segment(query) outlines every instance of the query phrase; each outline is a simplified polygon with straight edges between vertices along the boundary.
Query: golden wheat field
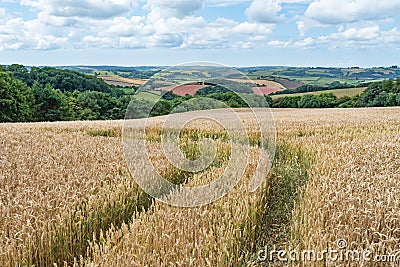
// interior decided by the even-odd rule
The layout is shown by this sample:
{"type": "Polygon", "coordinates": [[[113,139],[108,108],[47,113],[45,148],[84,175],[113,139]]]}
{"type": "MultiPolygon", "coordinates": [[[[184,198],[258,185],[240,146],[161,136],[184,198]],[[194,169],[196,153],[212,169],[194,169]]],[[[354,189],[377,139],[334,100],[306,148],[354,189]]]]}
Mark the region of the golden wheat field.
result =
{"type": "MultiPolygon", "coordinates": [[[[174,207],[155,200],[140,189],[130,175],[146,177],[148,168],[144,163],[131,174],[125,161],[122,142],[122,121],[0,124],[0,266],[400,266],[400,108],[372,108],[368,109],[272,109],[277,133],[275,157],[270,170],[261,187],[249,193],[248,182],[255,172],[261,153],[254,121],[248,109],[236,110],[248,130],[250,145],[250,156],[243,177],[231,193],[210,204],[193,208],[174,207]],[[318,257],[309,253],[304,258],[303,251],[314,251],[318,257]]],[[[158,172],[175,184],[199,185],[217,179],[223,172],[233,149],[223,128],[203,123],[188,125],[182,132],[180,146],[186,157],[194,159],[199,155],[199,139],[212,137],[216,145],[216,156],[210,167],[203,172],[189,173],[175,168],[163,154],[160,145],[160,128],[163,122],[162,118],[151,118],[145,141],[151,161],[158,172]]]]}

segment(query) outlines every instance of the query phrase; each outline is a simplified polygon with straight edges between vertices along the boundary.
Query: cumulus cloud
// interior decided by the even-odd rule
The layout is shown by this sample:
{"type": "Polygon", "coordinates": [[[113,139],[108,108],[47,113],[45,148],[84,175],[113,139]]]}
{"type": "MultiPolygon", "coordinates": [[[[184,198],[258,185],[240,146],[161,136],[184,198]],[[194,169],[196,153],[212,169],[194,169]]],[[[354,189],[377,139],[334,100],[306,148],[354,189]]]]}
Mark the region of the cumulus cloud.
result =
{"type": "Polygon", "coordinates": [[[144,16],[134,16],[130,18],[122,17],[117,17],[108,21],[108,25],[102,24],[96,34],[87,35],[81,40],[81,45],[92,46],[98,46],[105,45],[116,48],[166,47],[187,48],[194,48],[198,49],[202,48],[253,47],[267,35],[272,32],[273,25],[251,23],[247,22],[239,23],[231,19],[219,18],[211,22],[207,22],[203,17],[187,16],[183,18],[172,17],[155,19],[144,16]]]}
{"type": "Polygon", "coordinates": [[[42,12],[38,14],[38,20],[41,22],[45,25],[52,27],[68,27],[77,24],[78,20],[79,19],[74,18],[62,17],[55,16],[42,12]]]}
{"type": "Polygon", "coordinates": [[[67,43],[68,39],[67,37],[62,37],[51,34],[50,31],[45,30],[46,28],[36,20],[29,21],[25,22],[20,18],[13,18],[8,20],[4,23],[0,24],[0,50],[4,50],[27,49],[38,49],[43,50],[56,49],[61,47],[67,43]]]}
{"type": "Polygon", "coordinates": [[[237,25],[233,28],[233,32],[236,33],[245,35],[249,35],[256,36],[260,35],[264,36],[272,33],[273,26],[271,25],[260,24],[254,23],[245,22],[237,25]]]}
{"type": "Polygon", "coordinates": [[[396,27],[389,30],[384,30],[378,25],[372,22],[357,22],[355,23],[351,23],[339,26],[336,32],[333,32],[328,34],[313,38],[309,36],[299,40],[295,41],[274,40],[269,42],[268,45],[276,47],[280,47],[301,48],[301,49],[315,47],[335,48],[339,49],[341,48],[356,49],[370,47],[383,47],[398,46],[400,39],[400,32],[396,27]]]}
{"type": "Polygon", "coordinates": [[[58,37],[51,35],[37,35],[33,37],[33,38],[36,44],[35,47],[35,49],[46,50],[56,49],[62,47],[68,40],[68,38],[64,37],[58,37]]]}
{"type": "Polygon", "coordinates": [[[400,32],[395,28],[388,30],[382,30],[379,26],[372,23],[357,23],[339,27],[338,31],[325,36],[322,36],[318,38],[317,42],[321,44],[325,44],[329,45],[333,47],[348,47],[352,48],[356,47],[377,46],[387,46],[391,45],[396,44],[400,41],[400,32]]]}
{"type": "Polygon", "coordinates": [[[307,48],[311,47],[315,44],[315,40],[311,37],[308,37],[302,40],[300,40],[296,42],[294,42],[293,46],[297,48],[307,48]]]}
{"type": "Polygon", "coordinates": [[[399,16],[400,4],[400,0],[392,0],[388,1],[376,0],[316,0],[309,5],[305,13],[305,17],[319,22],[325,24],[337,24],[353,22],[363,20],[374,20],[391,17],[392,16],[399,16]]]}
{"type": "Polygon", "coordinates": [[[112,38],[95,36],[89,35],[82,37],[82,41],[86,46],[93,47],[111,47],[115,45],[115,43],[112,38]]]}
{"type": "MultiPolygon", "coordinates": [[[[369,1],[359,0],[245,0],[248,6],[245,12],[248,20],[244,21],[222,18],[212,20],[196,15],[196,11],[208,5],[219,6],[239,4],[240,0],[180,0],[170,1],[158,0],[140,1],[141,10],[137,13],[129,12],[137,5],[129,0],[104,0],[100,1],[90,0],[71,0],[67,1],[53,0],[24,0],[24,4],[33,6],[33,12],[37,12],[37,17],[26,21],[18,17],[17,13],[7,14],[6,8],[0,8],[0,50],[11,49],[55,49],[61,47],[98,47],[123,49],[128,48],[163,47],[186,48],[250,48],[268,46],[300,49],[320,46],[331,47],[398,44],[400,40],[399,31],[394,27],[390,30],[376,22],[389,16],[384,14],[383,9],[393,16],[394,10],[400,0],[396,0],[385,3],[374,0],[369,1]],[[291,36],[286,40],[279,40],[279,34],[266,42],[267,37],[272,35],[277,23],[283,22],[296,24],[303,37],[291,36]],[[310,3],[303,17],[293,17],[293,21],[284,17],[283,3],[310,3]],[[314,27],[327,27],[319,37],[314,33],[307,36],[307,31],[314,27]],[[371,3],[369,8],[365,7],[367,2],[371,3]],[[352,20],[361,21],[356,23],[352,20]]],[[[287,27],[285,23],[279,27],[287,27]]]]}
{"type": "Polygon", "coordinates": [[[147,35],[152,34],[153,30],[151,26],[147,25],[145,17],[140,16],[132,16],[131,18],[121,17],[117,17],[112,19],[109,23],[108,27],[104,33],[106,35],[126,37],[134,36],[139,35],[147,35]]]}
{"type": "MultiPolygon", "coordinates": [[[[23,20],[19,18],[15,18],[17,19],[12,19],[4,21],[1,22],[3,22],[0,26],[0,51],[5,50],[14,50],[22,47],[23,45],[23,37],[22,35],[24,26],[23,25],[23,20]]],[[[6,14],[4,11],[0,11],[1,12],[6,16],[6,14]]]]}
{"type": "Polygon", "coordinates": [[[151,10],[150,16],[156,19],[162,17],[164,18],[169,17],[175,17],[182,18],[186,16],[190,16],[194,14],[194,12],[202,8],[204,4],[204,0],[176,0],[172,1],[158,0],[148,0],[144,8],[151,10]]]}
{"type": "Polygon", "coordinates": [[[360,28],[352,27],[345,27],[341,26],[339,29],[338,33],[334,33],[330,35],[333,39],[352,40],[369,40],[378,38],[380,34],[380,27],[377,25],[373,25],[369,26],[360,28]]]}
{"type": "Polygon", "coordinates": [[[241,41],[237,42],[234,46],[234,47],[242,49],[247,49],[256,48],[257,46],[257,44],[253,42],[248,42],[241,41]]]}
{"type": "Polygon", "coordinates": [[[273,40],[269,42],[268,41],[268,45],[273,47],[277,47],[284,48],[288,47],[292,45],[291,41],[274,40],[273,40]]]}
{"type": "MultiPolygon", "coordinates": [[[[24,0],[17,3],[34,7],[30,10],[37,13],[37,18],[25,21],[21,18],[9,17],[6,13],[6,9],[0,8],[1,49],[54,49],[62,47],[73,47],[78,49],[84,47],[125,48],[162,47],[191,48],[223,48],[232,47],[249,48],[254,47],[263,42],[267,35],[271,34],[274,28],[274,24],[267,24],[265,18],[258,18],[263,22],[255,21],[239,22],[231,19],[217,18],[211,21],[206,21],[202,16],[195,16],[196,11],[207,5],[234,5],[244,2],[237,0],[230,1],[224,0],[176,0],[172,1],[154,0],[135,2],[128,0],[70,0],[66,1],[56,0],[24,0]],[[147,13],[140,16],[133,16],[131,10],[140,6],[147,13]]],[[[247,13],[257,19],[257,15],[251,10],[258,4],[251,0],[245,0],[251,4],[247,13]]],[[[273,12],[275,17],[280,7],[273,12]]],[[[279,6],[275,0],[275,7],[279,6]]],[[[271,11],[267,9],[267,14],[271,11]]]]}
{"type": "Polygon", "coordinates": [[[39,9],[46,14],[59,17],[79,17],[102,18],[107,18],[116,16],[127,12],[131,10],[131,1],[127,0],[100,0],[102,1],[94,0],[70,0],[66,1],[60,0],[39,0],[37,1],[31,1],[24,3],[35,7],[39,9]]]}
{"type": "Polygon", "coordinates": [[[278,16],[278,12],[282,10],[282,8],[278,1],[274,0],[253,0],[253,1],[250,6],[246,9],[245,13],[248,19],[255,22],[264,23],[275,23],[280,21],[284,18],[282,14],[282,16],[278,16]]]}
{"type": "Polygon", "coordinates": [[[0,33],[3,37],[3,39],[8,39],[16,41],[22,37],[21,33],[23,33],[24,27],[24,21],[20,18],[14,18],[12,19],[4,20],[2,24],[1,26],[0,24],[0,33]],[[8,36],[7,38],[5,37],[8,36]]]}

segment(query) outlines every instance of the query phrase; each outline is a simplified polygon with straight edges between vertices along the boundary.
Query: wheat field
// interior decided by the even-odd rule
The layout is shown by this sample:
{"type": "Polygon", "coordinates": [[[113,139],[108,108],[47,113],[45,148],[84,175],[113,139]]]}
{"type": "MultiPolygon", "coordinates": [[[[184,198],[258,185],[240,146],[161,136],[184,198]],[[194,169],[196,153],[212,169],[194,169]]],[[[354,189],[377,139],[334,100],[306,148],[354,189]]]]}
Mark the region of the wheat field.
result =
{"type": "MultiPolygon", "coordinates": [[[[246,108],[236,110],[249,131],[250,155],[243,177],[231,193],[211,204],[194,208],[174,207],[155,200],[140,189],[131,175],[146,176],[147,166],[143,166],[131,173],[124,159],[122,140],[122,121],[0,124],[1,147],[0,158],[0,266],[287,266],[399,266],[400,257],[377,261],[336,260],[282,261],[275,255],[271,261],[259,260],[260,251],[267,246],[296,251],[336,249],[340,240],[345,241],[346,250],[371,250],[371,258],[376,255],[399,255],[400,245],[400,108],[372,108],[365,109],[272,109],[277,133],[275,158],[262,186],[254,192],[249,192],[248,184],[255,171],[261,152],[258,142],[259,135],[255,130],[254,119],[246,108]]],[[[232,149],[222,128],[201,123],[190,126],[182,133],[181,148],[187,158],[197,158],[199,151],[199,138],[213,136],[217,148],[216,159],[206,171],[192,174],[182,171],[171,165],[163,154],[160,145],[160,128],[164,118],[152,118],[146,141],[150,159],[159,173],[175,184],[200,185],[219,178],[230,158],[232,149]]]]}

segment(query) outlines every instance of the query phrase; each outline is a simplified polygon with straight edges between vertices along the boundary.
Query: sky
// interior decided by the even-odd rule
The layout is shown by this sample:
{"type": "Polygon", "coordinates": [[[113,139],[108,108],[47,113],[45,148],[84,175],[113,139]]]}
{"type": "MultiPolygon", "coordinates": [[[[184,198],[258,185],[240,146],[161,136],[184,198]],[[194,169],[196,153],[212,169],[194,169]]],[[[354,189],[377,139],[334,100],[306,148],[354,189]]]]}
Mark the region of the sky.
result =
{"type": "Polygon", "coordinates": [[[400,0],[146,0],[131,1],[127,0],[0,0],[0,64],[48,65],[52,66],[71,65],[112,65],[131,66],[154,65],[172,65],[197,61],[208,61],[233,66],[291,66],[364,67],[400,65],[400,0]]]}

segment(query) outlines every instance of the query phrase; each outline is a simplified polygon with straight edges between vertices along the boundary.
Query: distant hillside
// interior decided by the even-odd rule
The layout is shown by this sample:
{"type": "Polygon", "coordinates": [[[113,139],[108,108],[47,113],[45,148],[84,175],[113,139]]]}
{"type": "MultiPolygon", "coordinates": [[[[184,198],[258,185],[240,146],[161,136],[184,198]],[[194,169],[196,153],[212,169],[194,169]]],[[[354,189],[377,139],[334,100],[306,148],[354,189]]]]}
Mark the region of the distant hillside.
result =
{"type": "MultiPolygon", "coordinates": [[[[360,84],[374,81],[393,80],[400,77],[400,69],[398,66],[367,68],[353,67],[345,68],[309,67],[262,66],[239,68],[237,69],[242,72],[254,81],[261,80],[267,80],[276,82],[288,89],[295,89],[303,85],[329,86],[333,83],[347,84],[351,87],[359,86],[360,84]]],[[[167,68],[167,66],[134,66],[130,67],[108,66],[65,66],[60,68],[77,71],[82,73],[101,76],[118,76],[123,78],[142,79],[148,79],[160,71],[167,68]]],[[[204,77],[207,77],[207,73],[204,73],[204,77]]],[[[228,77],[233,79],[236,77],[228,77]]]]}
{"type": "Polygon", "coordinates": [[[55,67],[32,67],[28,69],[24,66],[16,64],[5,67],[6,71],[10,73],[16,78],[24,82],[29,86],[32,86],[35,82],[43,87],[49,84],[55,89],[57,89],[63,92],[67,92],[80,91],[80,92],[87,91],[110,92],[111,90],[109,86],[104,81],[93,76],[70,70],[54,68],[55,67]]]}

